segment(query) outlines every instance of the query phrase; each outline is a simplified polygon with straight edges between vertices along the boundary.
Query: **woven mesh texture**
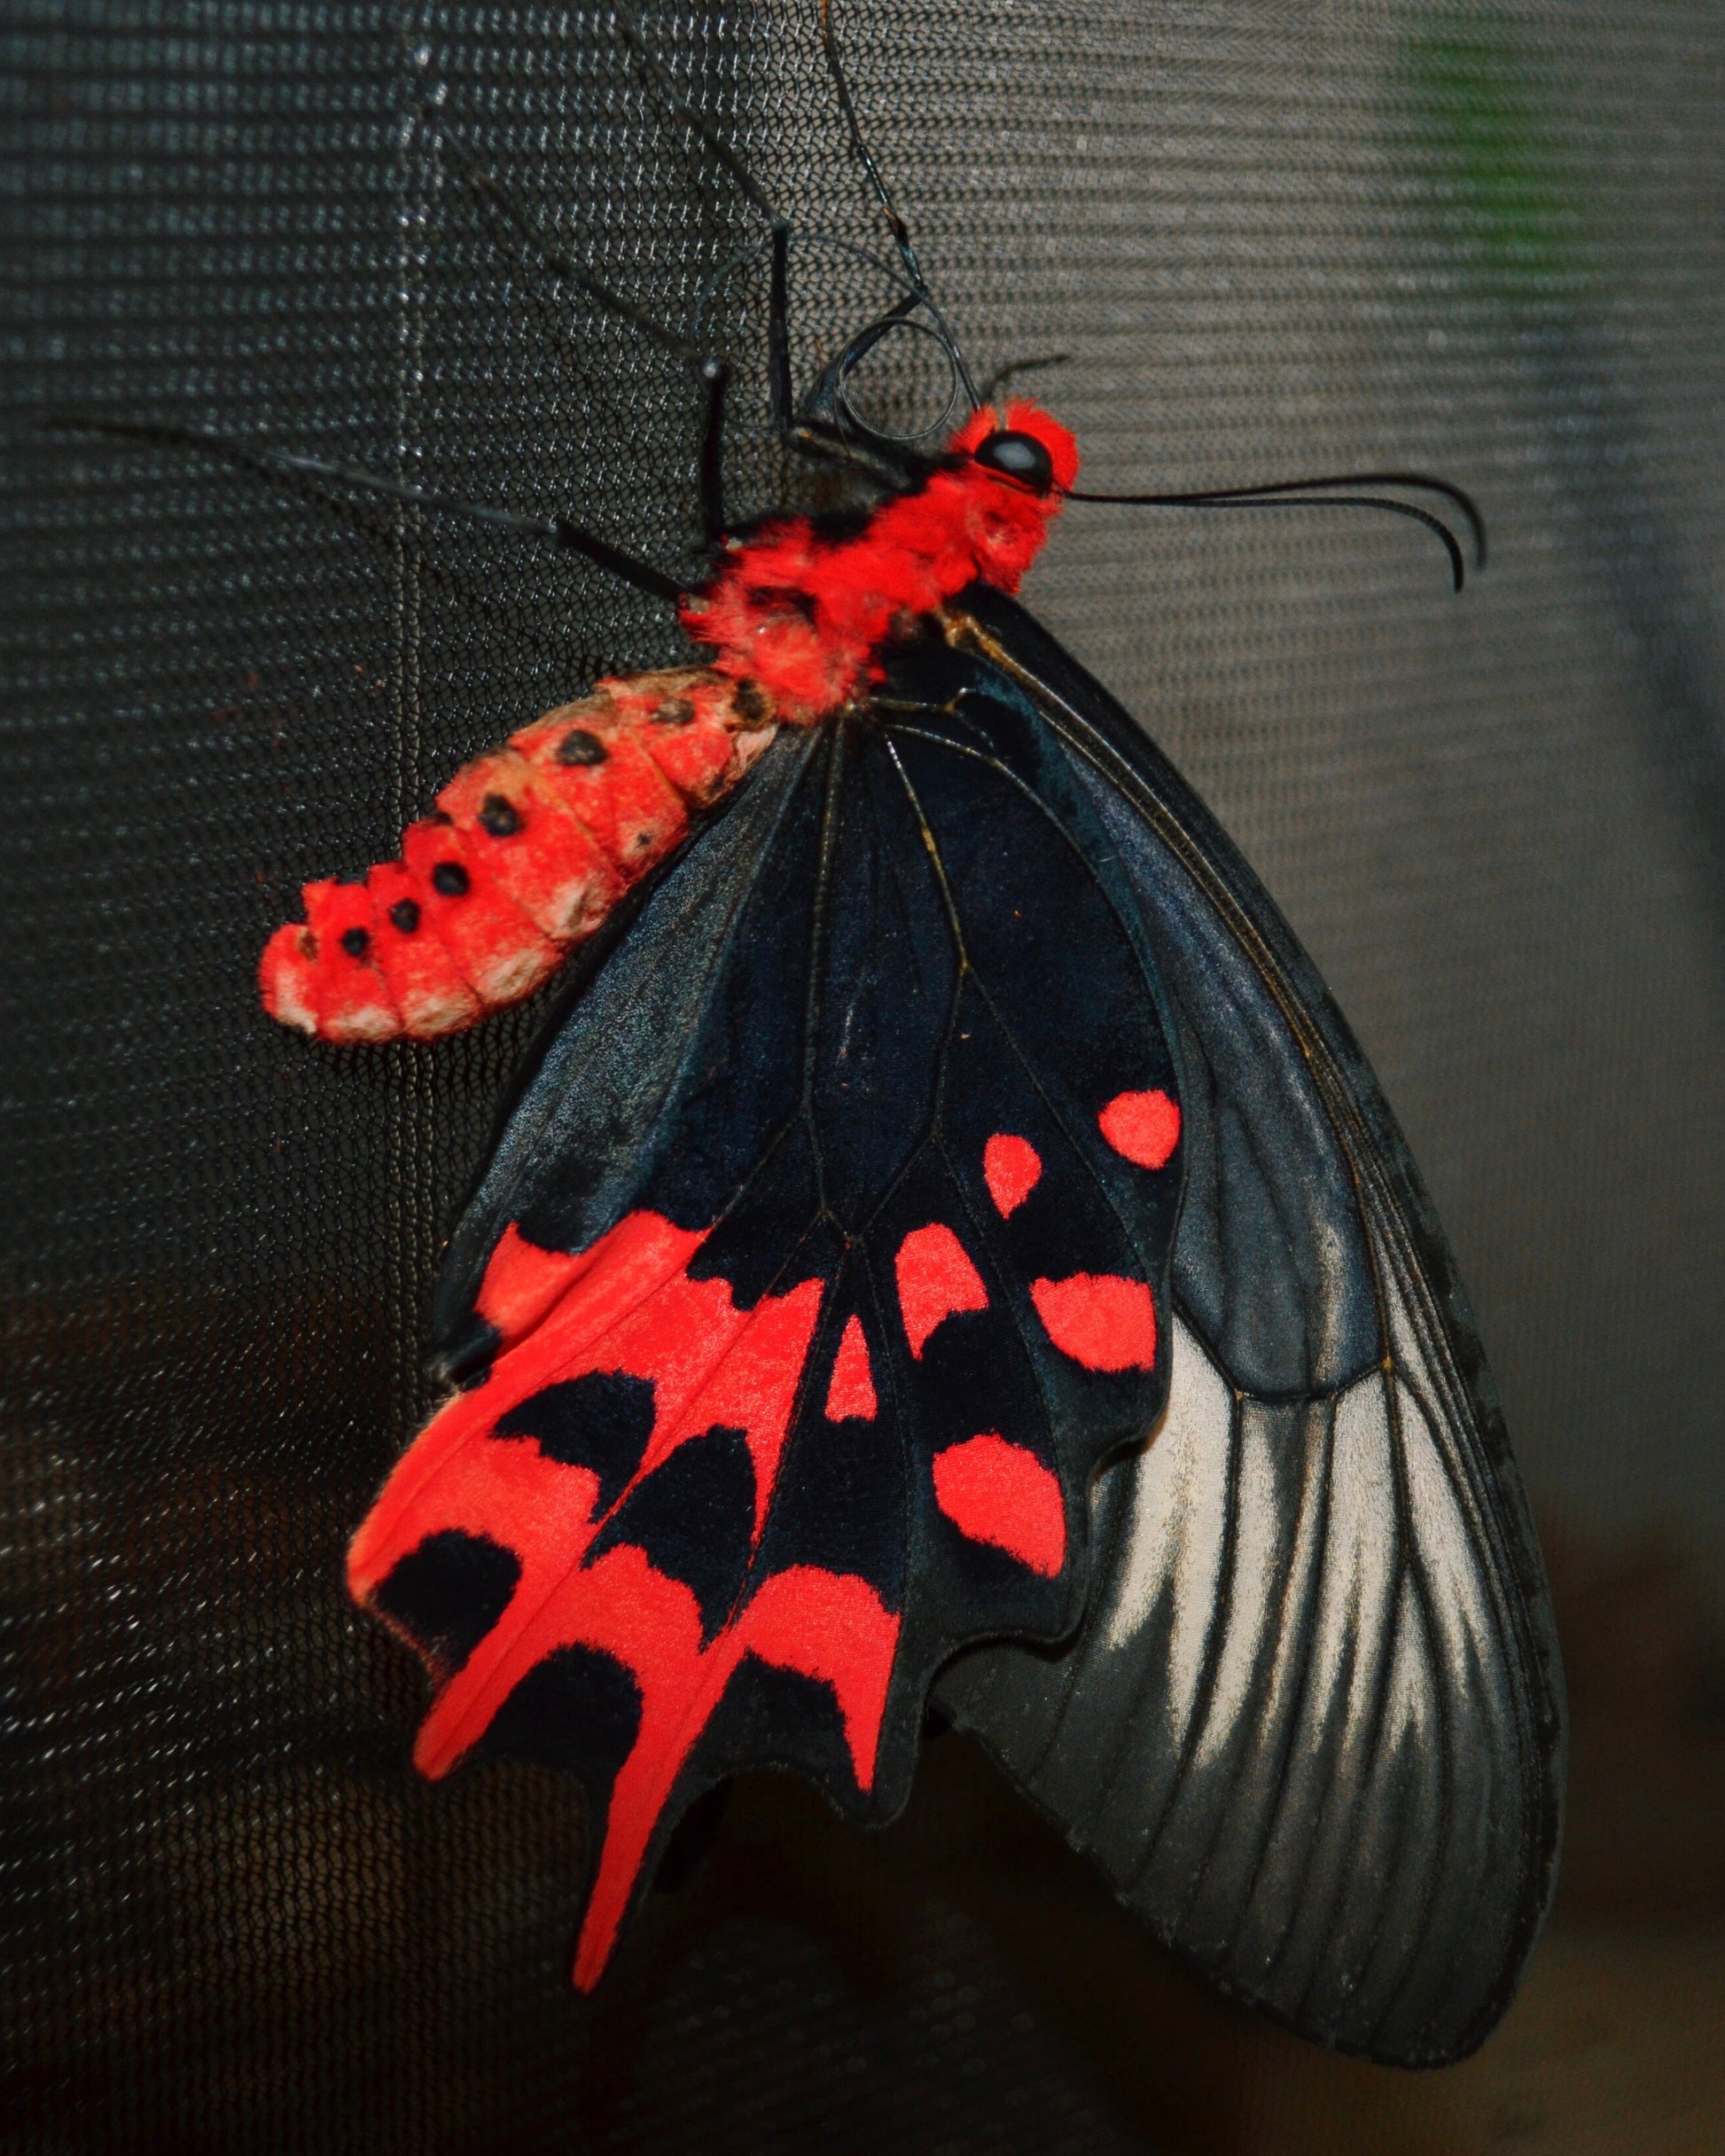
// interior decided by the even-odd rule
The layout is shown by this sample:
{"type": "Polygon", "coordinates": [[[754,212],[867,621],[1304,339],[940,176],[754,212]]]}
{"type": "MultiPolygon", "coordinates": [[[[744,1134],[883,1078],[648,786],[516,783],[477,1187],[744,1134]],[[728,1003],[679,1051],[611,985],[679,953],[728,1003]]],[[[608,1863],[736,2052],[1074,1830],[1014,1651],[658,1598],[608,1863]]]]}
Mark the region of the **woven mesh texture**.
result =
{"type": "MultiPolygon", "coordinates": [[[[566,509],[670,568],[691,559],[696,432],[687,371],[553,278],[438,149],[423,98],[577,261],[676,324],[761,223],[642,84],[604,7],[324,5],[324,0],[14,0],[7,17],[8,393],[4,890],[5,1592],[0,2138],[43,2152],[1136,2149],[1075,2033],[1100,2017],[1050,1989],[1059,1907],[1089,1892],[948,1739],[904,1827],[864,1843],[786,1786],[746,1789],[694,1882],[658,1900],[595,2004],[566,1982],[584,1853],[572,1788],[514,1765],[423,1787],[405,1765],[423,1679],[340,1596],[343,1543],[428,1403],[417,1363],[430,1275],[532,1013],[429,1050],[330,1052],[270,1027],[255,1005],[255,955],[305,879],[380,859],[457,762],[594,678],[675,653],[664,610],[546,551],[380,504],[249,479],[191,453],[28,431],[51,404],[223,428],[495,504],[566,509]]],[[[1246,0],[877,0],[842,17],[860,109],[975,366],[1069,353],[1037,387],[1077,428],[1096,486],[1196,486],[1385,464],[1435,468],[1476,491],[1492,523],[1495,566],[1461,602],[1412,527],[1346,515],[1164,516],[1074,507],[1028,595],[1056,631],[1143,716],[1229,822],[1328,973],[1399,1109],[1459,1250],[1535,1497],[1583,1519],[1682,1515],[1724,1545],[1725,737],[1721,725],[1725,154],[1717,8],[1646,0],[1333,0],[1292,11],[1246,0]]],[[[836,242],[880,243],[819,63],[813,0],[647,7],[653,51],[798,223],[793,325],[803,374],[878,309],[881,281],[836,242]]],[[[729,480],[739,512],[798,487],[763,435],[757,264],[712,291],[712,319],[743,364],[729,480]]],[[[881,411],[923,414],[940,370],[909,346],[878,370],[881,411]]]]}

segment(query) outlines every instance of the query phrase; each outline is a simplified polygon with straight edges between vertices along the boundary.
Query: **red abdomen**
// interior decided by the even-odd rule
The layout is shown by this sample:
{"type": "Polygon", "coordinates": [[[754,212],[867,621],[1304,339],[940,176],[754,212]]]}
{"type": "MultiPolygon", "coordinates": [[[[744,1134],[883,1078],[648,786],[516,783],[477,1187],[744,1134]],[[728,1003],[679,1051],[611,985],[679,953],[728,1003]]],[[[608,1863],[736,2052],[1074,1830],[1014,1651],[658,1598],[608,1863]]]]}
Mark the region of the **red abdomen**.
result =
{"type": "Polygon", "coordinates": [[[263,951],[259,977],[265,1009],[277,1020],[337,1043],[433,1037],[458,1030],[534,991],[574,947],[593,933],[625,890],[683,841],[691,813],[710,807],[731,789],[775,732],[774,710],[757,687],[706,668],[682,668],[600,683],[589,697],[556,709],[461,769],[439,794],[434,813],[404,832],[401,859],[375,865],[362,882],[316,881],[304,886],[305,921],[279,928],[263,951]]]}

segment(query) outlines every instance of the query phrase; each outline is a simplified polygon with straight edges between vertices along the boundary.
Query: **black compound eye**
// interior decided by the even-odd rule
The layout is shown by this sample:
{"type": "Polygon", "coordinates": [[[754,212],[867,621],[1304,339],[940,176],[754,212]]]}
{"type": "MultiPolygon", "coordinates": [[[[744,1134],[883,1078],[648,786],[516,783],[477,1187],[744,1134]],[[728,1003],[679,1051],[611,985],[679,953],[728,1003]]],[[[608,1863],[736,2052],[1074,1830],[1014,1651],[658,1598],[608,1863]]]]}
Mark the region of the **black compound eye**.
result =
{"type": "Polygon", "coordinates": [[[1054,476],[1050,456],[1045,446],[1033,435],[1013,430],[996,430],[985,438],[973,452],[975,462],[1025,484],[1041,495],[1053,490],[1054,476]]]}

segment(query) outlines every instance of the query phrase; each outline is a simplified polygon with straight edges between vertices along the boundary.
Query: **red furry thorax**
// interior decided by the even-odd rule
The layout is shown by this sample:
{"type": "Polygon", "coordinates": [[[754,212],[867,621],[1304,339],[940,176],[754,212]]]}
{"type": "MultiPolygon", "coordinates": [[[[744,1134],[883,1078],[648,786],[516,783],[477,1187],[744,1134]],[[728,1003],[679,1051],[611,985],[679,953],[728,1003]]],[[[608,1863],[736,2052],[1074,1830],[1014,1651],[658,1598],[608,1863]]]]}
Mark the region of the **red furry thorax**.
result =
{"type": "Polygon", "coordinates": [[[804,516],[775,520],[733,549],[706,589],[685,605],[682,619],[691,637],[711,648],[720,673],[759,684],[784,719],[808,723],[843,706],[881,671],[878,649],[895,630],[941,606],[979,580],[1012,593],[1041,550],[1079,466],[1072,434],[1034,404],[1014,403],[1005,412],[1006,428],[1034,436],[1050,453],[1056,488],[1044,496],[975,460],[973,451],[1001,423],[992,408],[980,409],[948,443],[949,462],[917,489],[886,502],[855,537],[828,539],[804,516]]]}

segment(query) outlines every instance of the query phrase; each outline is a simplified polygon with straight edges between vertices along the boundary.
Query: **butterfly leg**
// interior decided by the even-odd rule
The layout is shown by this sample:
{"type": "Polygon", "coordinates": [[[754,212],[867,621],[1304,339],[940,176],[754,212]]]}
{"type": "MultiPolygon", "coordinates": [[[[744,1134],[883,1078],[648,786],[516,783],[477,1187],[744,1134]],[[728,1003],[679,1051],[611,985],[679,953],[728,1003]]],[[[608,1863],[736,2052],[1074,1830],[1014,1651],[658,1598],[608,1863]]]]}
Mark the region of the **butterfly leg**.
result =
{"type": "MultiPolygon", "coordinates": [[[[474,159],[428,97],[420,105],[421,120],[463,176],[557,278],[574,285],[604,310],[629,324],[662,349],[691,365],[704,396],[698,470],[704,539],[710,546],[723,535],[725,526],[722,480],[723,416],[730,370],[723,360],[666,324],[587,271],[533,220],[491,172],[474,159]]],[[[649,79],[657,89],[663,83],[656,65],[646,59],[628,14],[618,11],[628,40],[652,72],[649,79]]],[[[723,151],[705,124],[678,100],[672,99],[672,110],[697,126],[701,139],[717,151],[723,151]]],[[[777,234],[782,224],[744,174],[749,196],[773,216],[777,234]]],[[[727,168],[741,169],[726,152],[727,168]]]]}

